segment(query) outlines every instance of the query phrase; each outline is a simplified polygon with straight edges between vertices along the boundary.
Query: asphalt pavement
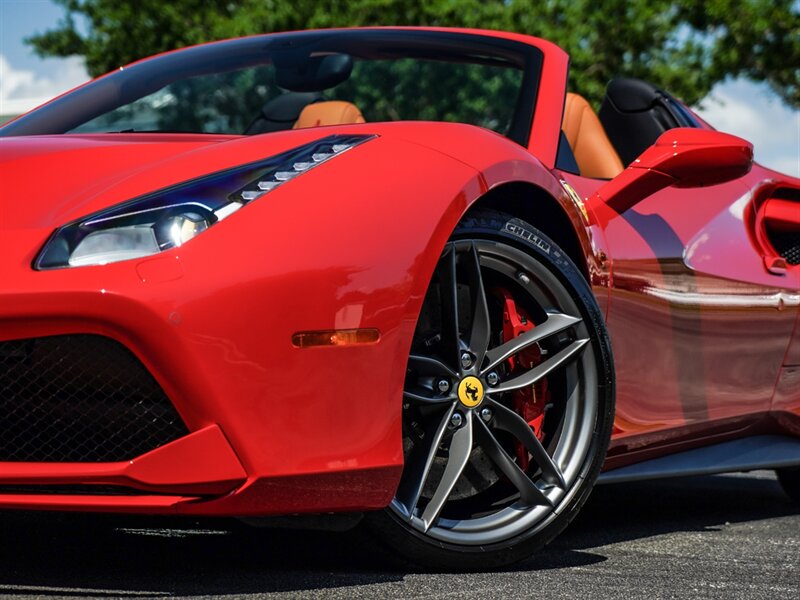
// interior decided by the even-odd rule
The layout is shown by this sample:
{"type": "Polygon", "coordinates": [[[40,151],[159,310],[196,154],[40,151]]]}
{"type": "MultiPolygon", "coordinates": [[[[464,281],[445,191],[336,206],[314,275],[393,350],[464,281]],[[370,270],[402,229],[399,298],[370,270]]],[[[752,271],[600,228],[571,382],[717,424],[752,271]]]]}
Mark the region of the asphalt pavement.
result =
{"type": "Polygon", "coordinates": [[[386,565],[359,539],[349,534],[252,529],[236,521],[69,514],[0,512],[0,593],[4,598],[63,597],[121,598],[222,596],[256,598],[563,598],[624,599],[695,598],[800,599],[800,507],[790,504],[770,472],[623,484],[597,488],[579,517],[565,533],[539,555],[504,572],[449,574],[398,571],[386,565]]]}

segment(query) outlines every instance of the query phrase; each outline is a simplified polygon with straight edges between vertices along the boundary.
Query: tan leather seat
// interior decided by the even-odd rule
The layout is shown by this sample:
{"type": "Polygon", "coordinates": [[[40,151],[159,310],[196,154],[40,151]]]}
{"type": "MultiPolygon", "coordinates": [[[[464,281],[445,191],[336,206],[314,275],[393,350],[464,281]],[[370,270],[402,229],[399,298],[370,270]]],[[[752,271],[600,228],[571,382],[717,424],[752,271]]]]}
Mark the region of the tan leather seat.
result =
{"type": "Polygon", "coordinates": [[[562,123],[562,128],[571,147],[582,176],[594,178],[611,179],[623,171],[624,167],[617,153],[611,143],[600,121],[587,101],[579,95],[568,92],[562,123]]]}
{"type": "Polygon", "coordinates": [[[366,122],[359,109],[353,103],[342,101],[328,101],[309,104],[303,109],[293,127],[294,129],[323,126],[362,123],[366,122]]]}

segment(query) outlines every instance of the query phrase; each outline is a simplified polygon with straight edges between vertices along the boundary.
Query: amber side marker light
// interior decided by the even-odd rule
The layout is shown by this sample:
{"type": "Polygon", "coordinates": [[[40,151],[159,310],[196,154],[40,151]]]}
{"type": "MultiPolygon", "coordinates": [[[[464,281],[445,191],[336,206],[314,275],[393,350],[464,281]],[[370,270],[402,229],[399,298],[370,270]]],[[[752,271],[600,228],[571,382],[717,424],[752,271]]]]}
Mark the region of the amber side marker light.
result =
{"type": "Polygon", "coordinates": [[[373,344],[378,342],[380,338],[380,332],[376,329],[369,328],[365,329],[327,330],[319,331],[299,332],[292,335],[292,343],[294,347],[301,348],[305,348],[319,346],[343,346],[373,344]]]}

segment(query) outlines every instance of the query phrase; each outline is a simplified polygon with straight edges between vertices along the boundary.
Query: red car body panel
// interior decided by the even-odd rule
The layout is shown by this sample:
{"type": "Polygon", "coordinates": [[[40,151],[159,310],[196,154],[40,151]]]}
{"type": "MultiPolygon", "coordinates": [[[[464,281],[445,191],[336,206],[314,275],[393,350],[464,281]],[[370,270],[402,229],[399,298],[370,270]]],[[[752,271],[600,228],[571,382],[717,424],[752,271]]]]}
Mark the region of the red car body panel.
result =
{"type": "MultiPolygon", "coordinates": [[[[607,466],[619,466],[679,448],[707,443],[709,436],[741,435],[746,429],[774,428],[770,414],[772,398],[797,318],[799,280],[795,267],[778,276],[765,269],[764,250],[754,245],[747,220],[754,195],[746,181],[737,180],[709,188],[685,189],[668,188],[647,198],[623,216],[610,219],[604,232],[612,262],[613,283],[607,324],[614,348],[617,383],[617,420],[607,466]]],[[[583,194],[590,196],[600,184],[572,176],[570,181],[583,194]]],[[[783,399],[781,409],[797,414],[797,391],[794,402],[783,399]]],[[[754,172],[767,173],[756,166],[754,172]]]]}
{"type": "Polygon", "coordinates": [[[726,183],[694,189],[664,188],[621,215],[591,200],[605,182],[554,170],[567,77],[568,55],[548,42],[516,34],[461,30],[535,44],[545,55],[528,150],[494,133],[460,124],[397,122],[298,130],[251,137],[137,134],[0,138],[1,254],[0,341],[80,332],[98,334],[120,341],[136,355],[160,383],[192,434],[126,464],[0,463],[0,484],[121,484],[160,495],[116,496],[0,494],[0,507],[244,515],[355,510],[385,507],[392,499],[402,470],[401,401],[407,358],[418,315],[433,269],[454,227],[472,205],[505,184],[520,182],[548,193],[567,216],[585,261],[581,264],[606,315],[616,362],[617,418],[607,469],[759,430],[800,435],[800,267],[788,267],[776,274],[765,266],[769,252],[756,232],[762,198],[780,185],[800,189],[800,181],[756,166],[747,176],[726,183]],[[190,244],[147,258],[91,267],[33,271],[32,262],[56,227],[95,211],[186,180],[271,156],[331,133],[367,133],[379,136],[243,208],[190,244]],[[291,334],[301,331],[378,328],[381,341],[371,346],[293,348],[291,334]],[[583,202],[574,200],[561,180],[576,189],[583,202]]]}

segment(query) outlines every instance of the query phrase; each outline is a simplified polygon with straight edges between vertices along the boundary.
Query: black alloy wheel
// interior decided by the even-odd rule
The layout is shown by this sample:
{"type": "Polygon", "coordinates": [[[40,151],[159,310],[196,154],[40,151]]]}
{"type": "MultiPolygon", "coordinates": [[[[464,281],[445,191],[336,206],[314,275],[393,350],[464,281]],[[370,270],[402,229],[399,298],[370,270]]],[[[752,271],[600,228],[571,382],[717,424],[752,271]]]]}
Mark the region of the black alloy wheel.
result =
{"type": "Polygon", "coordinates": [[[426,295],[409,356],[403,404],[405,468],[392,506],[367,518],[367,525],[407,561],[429,567],[461,570],[491,568],[509,564],[525,558],[552,539],[568,524],[586,499],[603,463],[613,421],[613,368],[609,345],[599,308],[582,274],[555,244],[527,223],[493,211],[481,211],[464,218],[445,248],[426,295]]]}

